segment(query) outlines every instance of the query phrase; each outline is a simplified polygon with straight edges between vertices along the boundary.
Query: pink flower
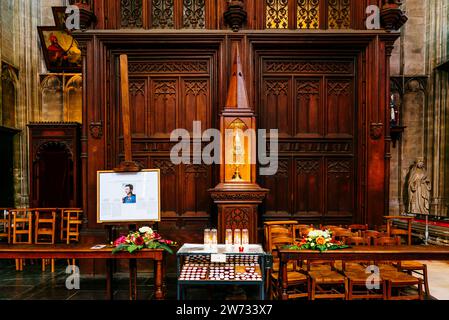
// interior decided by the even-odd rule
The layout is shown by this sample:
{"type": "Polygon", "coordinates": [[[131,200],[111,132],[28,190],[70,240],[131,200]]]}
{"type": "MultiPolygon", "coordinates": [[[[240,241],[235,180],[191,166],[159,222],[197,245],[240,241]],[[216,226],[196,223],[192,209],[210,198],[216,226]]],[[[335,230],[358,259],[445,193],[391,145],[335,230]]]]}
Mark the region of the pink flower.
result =
{"type": "Polygon", "coordinates": [[[127,238],[124,236],[119,237],[116,241],[115,239],[114,246],[120,246],[118,245],[123,244],[125,243],[127,238]]]}
{"type": "Polygon", "coordinates": [[[162,239],[161,235],[155,232],[153,234],[153,239],[158,240],[162,239]]]}

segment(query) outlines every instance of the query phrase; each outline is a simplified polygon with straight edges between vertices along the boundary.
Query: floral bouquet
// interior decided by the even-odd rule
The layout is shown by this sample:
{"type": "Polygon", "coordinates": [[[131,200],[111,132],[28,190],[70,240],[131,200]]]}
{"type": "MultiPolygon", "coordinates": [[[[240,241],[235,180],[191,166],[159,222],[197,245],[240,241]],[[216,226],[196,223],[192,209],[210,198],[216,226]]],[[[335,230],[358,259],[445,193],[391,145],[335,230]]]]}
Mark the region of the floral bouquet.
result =
{"type": "Polygon", "coordinates": [[[114,245],[115,247],[112,252],[114,254],[120,251],[127,251],[131,254],[137,250],[148,249],[163,249],[172,254],[174,253],[171,246],[175,246],[178,244],[170,240],[166,240],[161,237],[158,233],[153,231],[150,227],[142,227],[137,231],[129,233],[127,236],[122,236],[116,240],[115,239],[114,245]]]}
{"type": "Polygon", "coordinates": [[[287,246],[287,249],[296,250],[318,250],[322,252],[329,250],[336,250],[350,247],[341,242],[335,242],[332,237],[332,232],[328,230],[322,231],[324,230],[311,230],[307,236],[303,238],[300,242],[296,242],[295,244],[287,246]]]}

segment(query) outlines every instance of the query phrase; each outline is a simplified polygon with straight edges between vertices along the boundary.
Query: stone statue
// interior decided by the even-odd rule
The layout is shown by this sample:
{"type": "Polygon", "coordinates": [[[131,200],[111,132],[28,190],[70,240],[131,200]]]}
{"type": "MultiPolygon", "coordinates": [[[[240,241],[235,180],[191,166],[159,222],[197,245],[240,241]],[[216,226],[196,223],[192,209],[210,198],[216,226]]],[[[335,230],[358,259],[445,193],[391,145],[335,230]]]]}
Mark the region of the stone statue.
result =
{"type": "Polygon", "coordinates": [[[423,158],[418,158],[415,162],[410,172],[408,184],[408,212],[416,214],[424,214],[428,215],[430,210],[430,199],[431,183],[427,175],[424,163],[423,158]]]}

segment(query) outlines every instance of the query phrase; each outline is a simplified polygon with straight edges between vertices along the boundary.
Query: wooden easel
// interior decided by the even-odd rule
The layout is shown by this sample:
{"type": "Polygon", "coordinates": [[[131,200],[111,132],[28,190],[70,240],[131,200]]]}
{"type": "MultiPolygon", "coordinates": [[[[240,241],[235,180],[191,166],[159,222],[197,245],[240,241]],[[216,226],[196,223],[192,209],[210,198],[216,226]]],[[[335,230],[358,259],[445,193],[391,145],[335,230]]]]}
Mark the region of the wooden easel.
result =
{"type": "MultiPolygon", "coordinates": [[[[128,56],[123,53],[120,57],[120,72],[121,94],[121,103],[124,145],[125,159],[118,167],[113,169],[114,172],[119,173],[133,172],[135,173],[143,170],[143,166],[140,164],[132,160],[132,140],[131,133],[130,110],[129,87],[128,64],[128,56]]],[[[137,278],[137,263],[136,259],[129,259],[130,293],[130,300],[136,300],[137,298],[136,284],[137,278]]],[[[115,227],[121,224],[117,223],[114,225],[107,225],[108,231],[108,241],[111,242],[117,238],[115,227]]],[[[133,231],[137,230],[137,224],[129,224],[128,227],[129,231],[133,231]]],[[[113,268],[111,259],[108,263],[108,268],[113,268]]]]}

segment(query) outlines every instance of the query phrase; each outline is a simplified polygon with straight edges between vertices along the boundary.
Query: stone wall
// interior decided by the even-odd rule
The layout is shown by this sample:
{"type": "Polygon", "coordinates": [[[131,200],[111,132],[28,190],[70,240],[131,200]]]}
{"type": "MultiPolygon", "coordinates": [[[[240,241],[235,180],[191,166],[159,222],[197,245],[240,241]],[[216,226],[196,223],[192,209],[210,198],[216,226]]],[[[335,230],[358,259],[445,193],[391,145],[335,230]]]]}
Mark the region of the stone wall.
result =
{"type": "Polygon", "coordinates": [[[445,182],[447,176],[445,163],[447,147],[445,130],[447,118],[445,110],[447,105],[447,72],[435,70],[437,66],[448,59],[447,52],[448,40],[447,36],[448,10],[448,3],[444,0],[405,0],[403,7],[407,14],[409,20],[401,31],[401,37],[397,42],[391,58],[392,92],[397,90],[401,98],[400,105],[401,124],[406,127],[402,138],[392,150],[390,190],[390,214],[405,213],[407,197],[407,175],[416,157],[424,157],[432,184],[432,192],[433,196],[431,214],[442,215],[447,215],[448,186],[445,182]]]}
{"type": "MultiPolygon", "coordinates": [[[[28,141],[27,124],[34,121],[62,121],[66,120],[63,115],[57,118],[48,115],[61,108],[64,100],[47,107],[47,114],[42,114],[42,102],[41,75],[46,75],[47,73],[41,49],[37,26],[55,26],[51,7],[65,5],[66,0],[1,0],[0,5],[0,59],[2,63],[12,66],[17,71],[18,79],[16,90],[18,95],[15,107],[15,124],[12,126],[22,131],[15,137],[14,146],[14,165],[15,205],[19,207],[29,205],[28,196],[29,192],[28,181],[28,141]]],[[[79,113],[75,112],[75,117],[80,120],[79,113]]],[[[0,97],[2,92],[0,83],[0,97]]]]}

